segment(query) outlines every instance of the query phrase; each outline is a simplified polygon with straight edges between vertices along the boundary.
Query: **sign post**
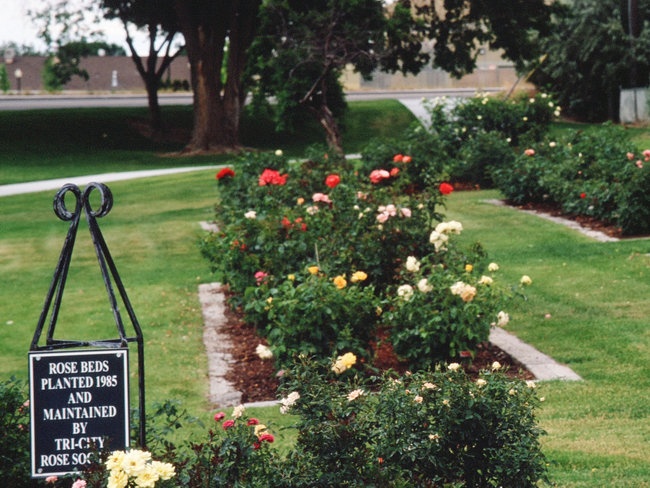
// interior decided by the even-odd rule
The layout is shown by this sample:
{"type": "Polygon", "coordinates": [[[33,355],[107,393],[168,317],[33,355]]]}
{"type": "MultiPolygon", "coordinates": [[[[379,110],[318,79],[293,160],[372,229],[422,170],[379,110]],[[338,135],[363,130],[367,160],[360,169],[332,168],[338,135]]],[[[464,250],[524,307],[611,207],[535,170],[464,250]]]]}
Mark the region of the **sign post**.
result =
{"type": "Polygon", "coordinates": [[[54,210],[59,219],[71,222],[32,342],[29,354],[31,455],[32,477],[58,476],[82,470],[89,463],[93,452],[122,450],[130,446],[129,405],[129,343],[137,343],[139,414],[138,445],[145,450],[144,365],[144,343],[141,329],[96,220],[108,214],[112,207],[113,199],[109,188],[99,183],[91,183],[83,193],[76,185],[66,184],[54,197],[54,210]],[[108,296],[118,334],[117,338],[91,340],[55,339],[54,334],[82,209],[85,214],[108,296]],[[115,292],[116,288],[133,327],[134,335],[127,335],[115,292]],[[89,196],[94,190],[99,192],[101,201],[98,209],[92,209],[89,196]],[[76,199],[73,211],[68,210],[65,199],[70,194],[76,199]],[[45,345],[39,343],[46,322],[49,322],[45,345]]]}

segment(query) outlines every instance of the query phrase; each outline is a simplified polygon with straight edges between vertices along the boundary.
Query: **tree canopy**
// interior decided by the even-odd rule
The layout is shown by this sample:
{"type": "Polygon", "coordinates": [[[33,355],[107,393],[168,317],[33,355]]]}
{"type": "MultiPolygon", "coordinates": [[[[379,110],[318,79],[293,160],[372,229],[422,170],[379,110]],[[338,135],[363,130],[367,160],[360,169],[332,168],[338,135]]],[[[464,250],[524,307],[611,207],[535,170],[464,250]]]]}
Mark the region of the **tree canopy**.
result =
{"type": "Polygon", "coordinates": [[[516,0],[512,8],[504,9],[500,0],[468,1],[464,0],[422,1],[399,0],[386,8],[382,0],[266,0],[260,12],[261,23],[260,31],[251,51],[252,73],[257,79],[257,93],[262,99],[274,94],[278,102],[277,119],[285,124],[296,107],[303,107],[311,111],[325,130],[328,144],[340,151],[342,146],[336,120],[342,106],[342,90],[338,80],[343,69],[349,66],[369,79],[376,70],[417,74],[431,59],[434,65],[459,77],[474,70],[481,45],[500,50],[520,67],[537,55],[535,40],[540,33],[546,33],[553,9],[543,0],[516,0]]]}
{"type": "Polygon", "coordinates": [[[428,61],[428,56],[421,52],[421,41],[414,33],[409,12],[398,6],[393,15],[387,16],[380,1],[374,0],[317,0],[307,3],[300,0],[267,0],[260,11],[261,27],[251,50],[251,73],[257,81],[255,88],[259,100],[275,95],[277,102],[277,118],[285,125],[298,107],[305,108],[313,114],[325,131],[328,145],[340,151],[342,145],[336,120],[344,106],[343,92],[339,79],[347,65],[368,78],[378,68],[416,72],[428,61]]]}
{"type": "Polygon", "coordinates": [[[636,17],[628,19],[628,0],[575,0],[562,15],[556,17],[551,34],[542,39],[540,45],[546,57],[536,70],[532,81],[554,93],[567,114],[589,121],[618,120],[620,87],[647,85],[650,71],[650,30],[643,25],[650,19],[650,1],[640,0],[636,17]]]}
{"type": "MultiPolygon", "coordinates": [[[[426,24],[425,36],[433,42],[433,65],[458,77],[474,71],[479,50],[486,45],[491,49],[503,51],[503,58],[513,61],[518,69],[522,69],[528,61],[539,55],[538,38],[549,31],[552,13],[556,10],[555,2],[542,0],[510,0],[506,3],[500,0],[421,0],[413,2],[415,12],[426,24]]],[[[405,5],[410,4],[410,0],[399,0],[405,5]]]]}

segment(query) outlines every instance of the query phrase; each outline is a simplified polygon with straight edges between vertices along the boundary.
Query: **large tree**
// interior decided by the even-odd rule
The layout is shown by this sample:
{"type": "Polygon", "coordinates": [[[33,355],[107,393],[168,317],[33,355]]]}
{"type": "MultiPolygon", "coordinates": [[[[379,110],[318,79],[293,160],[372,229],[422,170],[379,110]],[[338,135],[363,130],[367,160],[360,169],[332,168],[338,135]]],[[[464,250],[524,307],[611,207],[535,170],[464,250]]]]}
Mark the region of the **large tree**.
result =
{"type": "Polygon", "coordinates": [[[300,0],[269,0],[264,2],[261,14],[262,24],[252,50],[252,73],[258,81],[256,95],[259,100],[275,95],[277,102],[276,112],[278,121],[284,123],[300,108],[307,109],[324,129],[328,146],[338,152],[342,151],[341,135],[337,119],[344,106],[343,92],[339,79],[344,69],[349,66],[368,79],[376,69],[416,73],[429,60],[428,55],[422,52],[421,36],[409,10],[398,5],[388,16],[380,0],[314,0],[307,2],[300,0]]]}
{"type": "Polygon", "coordinates": [[[253,40],[257,29],[260,0],[173,0],[180,30],[185,38],[187,54],[190,62],[194,97],[194,126],[191,139],[186,147],[186,151],[231,151],[240,148],[239,129],[241,112],[246,96],[244,73],[247,51],[253,40]]]}
{"type": "Polygon", "coordinates": [[[344,68],[350,65],[365,77],[371,77],[375,70],[416,74],[431,58],[434,65],[458,77],[475,69],[479,50],[484,46],[500,50],[519,67],[536,55],[536,35],[548,29],[552,8],[543,0],[514,0],[504,9],[502,0],[422,0],[418,1],[398,0],[385,8],[385,2],[378,0],[266,0],[262,10],[262,26],[253,51],[255,58],[254,73],[259,76],[260,90],[265,96],[276,94],[280,119],[286,120],[290,112],[298,106],[310,109],[325,130],[328,144],[337,150],[341,149],[340,134],[336,120],[336,110],[341,92],[339,76],[344,68]],[[434,45],[432,50],[425,50],[426,45],[434,45]]]}
{"type": "Polygon", "coordinates": [[[172,62],[182,51],[184,45],[174,46],[174,39],[179,30],[176,16],[173,6],[173,0],[102,0],[101,5],[104,10],[105,17],[110,19],[117,18],[121,20],[125,31],[127,44],[129,48],[131,57],[139,74],[144,82],[147,93],[151,127],[155,133],[161,131],[163,127],[161,111],[158,98],[158,91],[164,74],[172,62]],[[131,32],[132,26],[146,29],[148,33],[148,55],[144,61],[135,48],[131,32]]]}
{"type": "Polygon", "coordinates": [[[650,30],[646,25],[650,18],[650,0],[641,0],[637,3],[629,0],[576,0],[567,6],[566,14],[558,17],[551,34],[542,40],[541,47],[547,55],[545,60],[536,70],[533,79],[535,83],[555,93],[566,114],[588,121],[618,120],[620,87],[635,87],[640,84],[647,85],[650,71],[650,30]]]}

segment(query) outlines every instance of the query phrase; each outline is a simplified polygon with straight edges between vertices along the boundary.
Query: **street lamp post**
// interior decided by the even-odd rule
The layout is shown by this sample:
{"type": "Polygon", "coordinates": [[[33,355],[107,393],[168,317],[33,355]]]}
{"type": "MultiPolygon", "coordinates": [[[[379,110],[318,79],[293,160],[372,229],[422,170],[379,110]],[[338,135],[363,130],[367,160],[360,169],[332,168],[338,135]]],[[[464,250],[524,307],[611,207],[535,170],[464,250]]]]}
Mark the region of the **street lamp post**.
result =
{"type": "Polygon", "coordinates": [[[21,85],[23,74],[22,70],[19,68],[14,71],[14,75],[16,79],[17,90],[19,94],[20,92],[21,94],[21,85]]]}

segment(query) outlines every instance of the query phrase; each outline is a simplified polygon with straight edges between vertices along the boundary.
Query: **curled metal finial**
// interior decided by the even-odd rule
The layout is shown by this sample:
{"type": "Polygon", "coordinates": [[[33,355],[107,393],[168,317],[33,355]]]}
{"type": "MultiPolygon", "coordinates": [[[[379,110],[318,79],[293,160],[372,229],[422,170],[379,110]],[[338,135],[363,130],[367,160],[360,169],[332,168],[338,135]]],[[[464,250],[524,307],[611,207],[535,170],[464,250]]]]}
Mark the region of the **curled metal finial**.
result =
{"type": "Polygon", "coordinates": [[[112,208],[113,204],[113,197],[112,193],[108,187],[101,183],[96,183],[94,182],[89,184],[83,194],[84,200],[83,204],[87,212],[94,217],[99,218],[106,216],[112,208]],[[90,203],[90,194],[95,189],[99,191],[101,199],[99,209],[93,210],[90,203]]]}
{"type": "Polygon", "coordinates": [[[56,194],[54,198],[53,206],[55,214],[63,221],[70,221],[80,216],[80,212],[83,207],[88,215],[96,218],[100,218],[108,214],[112,208],[113,204],[113,197],[109,188],[105,185],[101,183],[89,183],[83,194],[77,185],[71,184],[64,185],[56,194]],[[94,189],[100,192],[100,204],[98,209],[93,209],[90,202],[90,195],[94,189]],[[74,211],[70,211],[66,205],[65,198],[68,193],[72,193],[75,197],[75,204],[74,211]]]}
{"type": "Polygon", "coordinates": [[[78,216],[81,209],[82,202],[80,189],[75,184],[66,184],[57,192],[54,198],[53,206],[55,214],[63,221],[71,221],[77,216],[78,216]],[[65,197],[67,193],[73,193],[75,196],[75,208],[74,212],[70,212],[67,208],[65,202],[65,197]]]}

